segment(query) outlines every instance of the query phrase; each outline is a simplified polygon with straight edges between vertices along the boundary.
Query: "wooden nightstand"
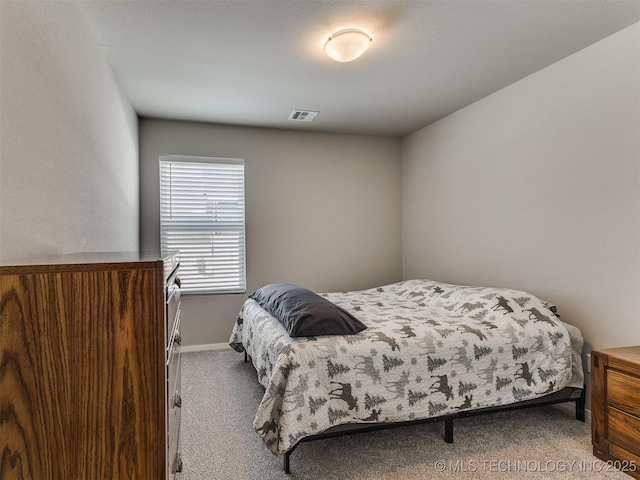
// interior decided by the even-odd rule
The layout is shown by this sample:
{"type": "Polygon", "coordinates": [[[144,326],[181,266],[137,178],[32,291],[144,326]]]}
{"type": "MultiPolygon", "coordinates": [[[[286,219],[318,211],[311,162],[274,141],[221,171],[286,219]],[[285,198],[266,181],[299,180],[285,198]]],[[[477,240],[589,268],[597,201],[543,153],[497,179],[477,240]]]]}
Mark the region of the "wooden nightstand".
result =
{"type": "Polygon", "coordinates": [[[609,462],[633,477],[640,479],[640,346],[634,346],[591,351],[591,402],[593,454],[601,459],[609,462]]]}

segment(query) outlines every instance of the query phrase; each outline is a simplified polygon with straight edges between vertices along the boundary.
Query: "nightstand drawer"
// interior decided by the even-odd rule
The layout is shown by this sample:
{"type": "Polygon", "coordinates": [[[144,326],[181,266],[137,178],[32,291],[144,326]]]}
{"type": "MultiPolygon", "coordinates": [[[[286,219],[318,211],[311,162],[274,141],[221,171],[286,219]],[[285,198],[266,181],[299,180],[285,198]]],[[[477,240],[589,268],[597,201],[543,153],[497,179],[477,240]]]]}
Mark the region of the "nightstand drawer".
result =
{"type": "Polygon", "coordinates": [[[626,413],[612,407],[607,408],[608,431],[607,435],[611,442],[627,448],[630,451],[640,455],[640,418],[626,413]]]}
{"type": "Polygon", "coordinates": [[[619,409],[630,414],[640,417],[640,378],[610,369],[607,375],[607,397],[609,404],[614,406],[619,409]]]}

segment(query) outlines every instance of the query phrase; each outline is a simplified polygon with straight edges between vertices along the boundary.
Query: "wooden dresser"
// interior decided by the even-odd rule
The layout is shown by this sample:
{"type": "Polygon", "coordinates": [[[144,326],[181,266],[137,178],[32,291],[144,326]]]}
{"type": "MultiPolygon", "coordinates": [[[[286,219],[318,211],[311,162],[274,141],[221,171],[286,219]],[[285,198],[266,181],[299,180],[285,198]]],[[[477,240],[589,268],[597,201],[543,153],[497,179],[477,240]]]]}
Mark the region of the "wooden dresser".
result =
{"type": "Polygon", "coordinates": [[[76,254],[0,266],[0,479],[176,479],[182,469],[179,448],[180,404],[180,299],[179,258],[176,253],[163,258],[133,254],[76,254]]]}
{"type": "Polygon", "coordinates": [[[634,346],[591,351],[591,392],[592,432],[593,454],[597,457],[608,462],[636,478],[640,479],[640,346],[634,346]]]}

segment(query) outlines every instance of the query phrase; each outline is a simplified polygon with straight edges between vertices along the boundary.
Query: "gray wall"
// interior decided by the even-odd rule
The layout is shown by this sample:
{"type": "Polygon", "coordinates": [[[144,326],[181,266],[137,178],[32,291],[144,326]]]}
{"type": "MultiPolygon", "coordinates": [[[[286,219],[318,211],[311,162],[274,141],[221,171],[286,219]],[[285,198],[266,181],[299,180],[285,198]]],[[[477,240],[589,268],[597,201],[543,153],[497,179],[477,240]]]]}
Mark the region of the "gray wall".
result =
{"type": "Polygon", "coordinates": [[[137,116],[123,95],[93,35],[80,4],[73,2],[0,1],[0,262],[21,257],[89,251],[137,250],[139,241],[138,164],[137,116]]]}
{"type": "MultiPolygon", "coordinates": [[[[640,344],[640,94],[640,26],[636,24],[402,140],[147,120],[140,126],[141,176],[139,180],[137,119],[106,62],[78,3],[1,1],[0,14],[0,262],[17,257],[84,251],[158,250],[157,159],[160,154],[208,155],[245,158],[247,167],[248,291],[270,282],[290,280],[320,291],[364,288],[405,278],[423,277],[458,283],[508,286],[529,290],[558,304],[565,320],[580,327],[593,347],[640,344]]],[[[190,297],[185,299],[186,344],[225,343],[244,295],[190,297]]]]}
{"type": "MultiPolygon", "coordinates": [[[[243,158],[245,163],[247,258],[247,294],[265,284],[276,282],[296,283],[316,291],[335,291],[367,288],[401,280],[401,194],[400,139],[302,132],[148,119],[140,119],[140,140],[141,246],[143,250],[158,251],[159,245],[158,157],[164,154],[243,158]]],[[[183,297],[183,335],[185,346],[227,342],[234,322],[246,295],[193,295],[183,297]]]]}
{"type": "Polygon", "coordinates": [[[403,277],[426,277],[453,283],[504,286],[530,291],[557,304],[564,320],[580,328],[588,344],[595,348],[640,344],[640,88],[640,24],[636,24],[601,41],[403,139],[403,277]]]}

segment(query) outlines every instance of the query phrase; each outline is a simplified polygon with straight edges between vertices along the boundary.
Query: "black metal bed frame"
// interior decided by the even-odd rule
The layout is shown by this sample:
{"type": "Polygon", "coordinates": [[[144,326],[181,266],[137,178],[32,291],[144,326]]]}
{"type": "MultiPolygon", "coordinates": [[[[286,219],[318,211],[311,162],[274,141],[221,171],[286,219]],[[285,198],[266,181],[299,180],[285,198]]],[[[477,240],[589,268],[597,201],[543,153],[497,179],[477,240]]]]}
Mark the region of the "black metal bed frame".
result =
{"type": "Polygon", "coordinates": [[[437,417],[402,422],[371,424],[349,424],[333,427],[326,431],[315,435],[303,438],[289,450],[283,454],[284,458],[284,472],[290,474],[290,456],[300,443],[331,438],[339,436],[370,432],[374,431],[440,421],[444,421],[445,430],[444,437],[446,443],[453,443],[453,421],[457,419],[498,412],[536,407],[574,401],[576,402],[576,419],[585,422],[585,388],[566,388],[547,396],[503,406],[486,408],[461,412],[455,414],[437,417]],[[577,392],[581,393],[576,399],[577,392]]]}
{"type": "MultiPolygon", "coordinates": [[[[567,387],[557,392],[537,398],[511,404],[473,410],[463,411],[453,414],[436,417],[399,422],[386,422],[371,424],[346,424],[332,427],[321,433],[302,438],[293,447],[283,454],[284,460],[284,470],[286,474],[290,474],[290,456],[301,443],[355,434],[428,423],[443,421],[445,428],[444,439],[446,443],[453,443],[453,420],[492,413],[537,407],[569,402],[575,402],[575,416],[577,420],[584,422],[585,418],[586,384],[583,388],[567,387]]],[[[248,362],[248,356],[245,350],[245,362],[248,362]]]]}

